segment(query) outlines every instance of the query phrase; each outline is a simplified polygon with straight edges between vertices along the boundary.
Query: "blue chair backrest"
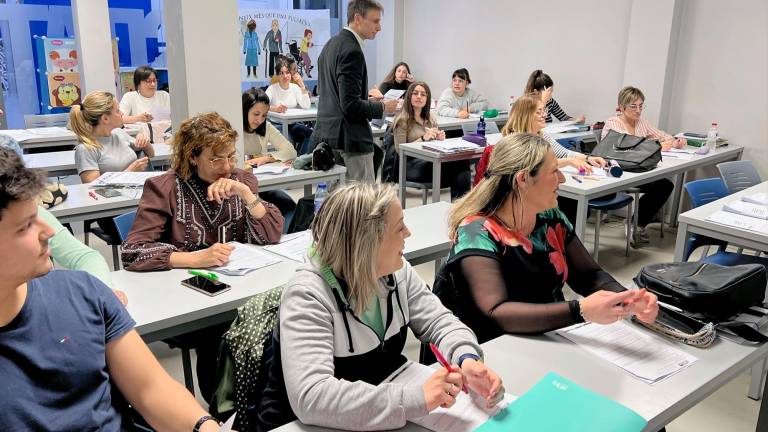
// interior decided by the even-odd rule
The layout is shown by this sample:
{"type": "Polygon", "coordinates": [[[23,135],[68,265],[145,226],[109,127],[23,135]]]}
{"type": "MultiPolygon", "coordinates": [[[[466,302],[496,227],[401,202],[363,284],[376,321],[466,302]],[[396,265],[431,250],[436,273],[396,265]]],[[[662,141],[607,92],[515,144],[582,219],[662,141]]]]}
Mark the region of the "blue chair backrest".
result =
{"type": "Polygon", "coordinates": [[[694,208],[708,203],[729,195],[728,191],[725,184],[721,178],[709,178],[692,181],[685,184],[684,187],[690,196],[692,204],[694,208]]]}
{"type": "Polygon", "coordinates": [[[133,209],[133,211],[114,217],[113,220],[120,236],[120,241],[125,241],[130,231],[135,220],[137,211],[133,209]]]}
{"type": "Polygon", "coordinates": [[[716,164],[721,176],[730,194],[731,194],[761,183],[761,179],[759,174],[753,164],[750,160],[741,160],[739,161],[733,161],[716,164]]]}

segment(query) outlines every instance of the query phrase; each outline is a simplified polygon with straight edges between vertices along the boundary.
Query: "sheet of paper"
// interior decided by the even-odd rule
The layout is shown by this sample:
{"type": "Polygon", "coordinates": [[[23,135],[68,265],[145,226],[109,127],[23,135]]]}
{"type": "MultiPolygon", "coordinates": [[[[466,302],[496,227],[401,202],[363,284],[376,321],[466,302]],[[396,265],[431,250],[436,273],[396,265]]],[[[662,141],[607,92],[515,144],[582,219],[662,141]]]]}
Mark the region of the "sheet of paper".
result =
{"type": "Polygon", "coordinates": [[[405,92],[405,90],[390,89],[390,90],[385,93],[384,95],[384,99],[399,99],[405,92]]]}
{"type": "Polygon", "coordinates": [[[235,412],[228,420],[222,424],[220,428],[220,432],[229,432],[231,431],[235,421],[236,417],[237,414],[235,412]]]}
{"type": "Polygon", "coordinates": [[[264,252],[253,245],[236,242],[228,242],[227,244],[234,246],[234,250],[231,252],[229,261],[226,265],[212,268],[212,270],[223,274],[237,276],[243,275],[255,270],[278,263],[283,261],[279,257],[264,252]]]}
{"type": "Polygon", "coordinates": [[[564,121],[562,122],[552,123],[543,128],[543,132],[549,134],[555,134],[562,133],[570,131],[578,130],[580,128],[575,125],[576,121],[564,121]]]}
{"type": "Polygon", "coordinates": [[[768,221],[721,210],[710,215],[706,220],[712,222],[741,229],[758,232],[759,233],[768,235],[768,221]]]}
{"type": "Polygon", "coordinates": [[[301,108],[288,108],[285,112],[284,114],[289,116],[292,115],[299,115],[316,114],[317,110],[314,108],[305,109],[301,108]]]}
{"type": "Polygon", "coordinates": [[[763,192],[759,192],[751,195],[743,196],[742,201],[758,204],[764,205],[768,205],[768,193],[763,192]]]}
{"type": "Polygon", "coordinates": [[[642,330],[625,321],[620,321],[609,325],[603,325],[591,323],[573,326],[557,331],[561,335],[593,354],[618,366],[644,382],[651,384],[658,382],[697,362],[697,358],[664,342],[658,341],[642,330]]]}
{"type": "Polygon", "coordinates": [[[281,174],[287,171],[291,167],[281,162],[276,162],[272,163],[268,163],[252,169],[254,175],[263,174],[270,174],[274,175],[277,174],[281,174]]]}
{"type": "Polygon", "coordinates": [[[39,137],[39,136],[25,129],[11,129],[5,130],[0,131],[0,134],[12,137],[19,143],[22,143],[39,137]]]}
{"type": "Polygon", "coordinates": [[[70,135],[74,136],[73,132],[70,131],[64,127],[58,126],[52,126],[48,127],[44,127],[34,128],[28,129],[29,132],[34,134],[39,137],[55,137],[53,138],[64,137],[70,135]]]}
{"type": "Polygon", "coordinates": [[[171,114],[170,109],[162,107],[153,107],[151,110],[152,120],[153,122],[158,121],[167,121],[171,119],[171,114]]]}
{"type": "MultiPolygon", "coordinates": [[[[604,169],[597,167],[593,167],[592,172],[585,175],[588,177],[606,177],[606,172],[604,169]]],[[[566,166],[561,168],[560,167],[560,171],[567,175],[578,175],[579,173],[578,169],[574,167],[570,166],[566,166]]]]}
{"type": "Polygon", "coordinates": [[[748,202],[741,200],[727,203],[723,206],[723,210],[730,212],[739,214],[760,219],[768,219],[768,206],[748,202]]]}
{"type": "Polygon", "coordinates": [[[685,160],[691,160],[695,158],[695,154],[689,153],[680,152],[662,151],[661,154],[663,159],[666,158],[678,159],[685,160]]]}
{"type": "Polygon", "coordinates": [[[133,187],[142,187],[147,179],[164,174],[164,172],[158,171],[146,171],[144,172],[107,172],[98,177],[92,184],[92,186],[96,186],[117,185],[133,187]]]}
{"type": "MultiPolygon", "coordinates": [[[[431,430],[443,432],[468,432],[472,431],[505,408],[517,398],[506,393],[501,402],[491,408],[486,408],[484,400],[480,397],[473,393],[467,394],[460,392],[456,399],[456,403],[449,409],[439,407],[426,416],[411,420],[415,423],[431,430]]],[[[409,361],[384,381],[406,385],[423,384],[434,373],[434,369],[422,364],[409,361]]]]}
{"type": "Polygon", "coordinates": [[[481,149],[478,145],[472,143],[461,139],[450,139],[443,141],[429,141],[422,144],[422,147],[440,152],[448,153],[452,153],[466,151],[471,151],[481,149]]]}
{"type": "Polygon", "coordinates": [[[265,246],[266,250],[297,262],[305,262],[306,253],[312,242],[312,236],[311,231],[308,230],[290,234],[284,234],[278,244],[265,246]]]}

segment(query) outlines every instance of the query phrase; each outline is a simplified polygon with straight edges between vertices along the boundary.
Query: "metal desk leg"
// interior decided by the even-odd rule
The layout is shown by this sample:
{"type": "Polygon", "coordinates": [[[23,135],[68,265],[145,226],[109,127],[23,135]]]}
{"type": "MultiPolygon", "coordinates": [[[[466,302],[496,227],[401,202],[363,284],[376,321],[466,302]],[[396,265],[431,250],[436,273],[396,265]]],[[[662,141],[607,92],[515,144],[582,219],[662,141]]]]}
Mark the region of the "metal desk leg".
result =
{"type": "Polygon", "coordinates": [[[588,201],[586,197],[580,196],[577,200],[577,211],[575,225],[575,230],[576,234],[583,243],[585,239],[585,228],[588,211],[588,201]]]}
{"type": "MultiPolygon", "coordinates": [[[[751,371],[751,378],[748,393],[748,397],[754,400],[760,400],[762,395],[766,374],[765,370],[766,364],[766,359],[763,358],[752,366],[751,371]]],[[[763,407],[761,405],[761,415],[763,411],[763,407]]]]}
{"type": "MultiPolygon", "coordinates": [[[[757,424],[756,431],[764,431],[768,430],[768,403],[763,401],[760,408],[759,413],[757,424]]],[[[764,388],[763,390],[764,394],[768,389],[764,388]]],[[[766,381],[765,386],[768,387],[768,381],[766,381]]]]}
{"type": "Polygon", "coordinates": [[[439,202],[441,199],[441,187],[440,183],[441,175],[441,161],[434,161],[433,163],[432,196],[432,203],[439,202]]]}
{"type": "Polygon", "coordinates": [[[683,172],[675,176],[675,181],[673,193],[673,199],[671,207],[670,221],[669,226],[673,227],[677,226],[677,221],[680,210],[681,201],[683,186],[685,179],[687,173],[683,172]]]}
{"type": "Polygon", "coordinates": [[[288,120],[282,120],[282,131],[284,136],[290,141],[291,137],[290,138],[289,128],[289,124],[288,120]]]}
{"type": "Polygon", "coordinates": [[[688,235],[688,223],[680,223],[678,227],[673,260],[677,262],[683,261],[683,256],[685,249],[687,239],[688,235]]]}
{"type": "Polygon", "coordinates": [[[399,158],[399,173],[398,177],[399,187],[399,196],[402,208],[406,208],[406,198],[405,194],[406,186],[406,162],[407,156],[405,152],[403,151],[399,158]]]}

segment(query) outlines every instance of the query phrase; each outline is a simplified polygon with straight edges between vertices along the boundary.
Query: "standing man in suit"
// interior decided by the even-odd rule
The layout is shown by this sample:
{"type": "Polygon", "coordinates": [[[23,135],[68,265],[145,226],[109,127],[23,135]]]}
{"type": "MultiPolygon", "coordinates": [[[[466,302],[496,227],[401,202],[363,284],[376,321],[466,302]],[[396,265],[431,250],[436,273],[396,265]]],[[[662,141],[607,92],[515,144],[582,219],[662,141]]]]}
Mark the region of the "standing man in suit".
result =
{"type": "Polygon", "coordinates": [[[329,41],[324,47],[318,59],[318,86],[321,96],[318,103],[318,115],[313,137],[315,143],[323,141],[341,151],[347,170],[347,180],[375,182],[375,175],[373,163],[373,137],[369,120],[382,118],[385,113],[393,113],[397,106],[398,100],[383,100],[382,94],[377,90],[368,92],[367,69],[362,47],[365,39],[372,40],[381,29],[380,20],[384,8],[377,0],[351,0],[348,5],[348,25],[329,41]]]}

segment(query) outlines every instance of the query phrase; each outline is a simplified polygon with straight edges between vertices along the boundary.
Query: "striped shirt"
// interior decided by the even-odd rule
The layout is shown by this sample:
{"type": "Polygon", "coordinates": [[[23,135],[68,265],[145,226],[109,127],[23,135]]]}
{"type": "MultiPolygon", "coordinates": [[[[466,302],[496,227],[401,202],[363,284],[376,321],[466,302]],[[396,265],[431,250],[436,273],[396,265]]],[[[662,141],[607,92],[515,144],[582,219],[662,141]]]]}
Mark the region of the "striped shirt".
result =
{"type": "MultiPolygon", "coordinates": [[[[632,135],[661,141],[667,139],[672,138],[671,135],[652,126],[644,119],[640,118],[635,126],[635,131],[632,135]]],[[[620,133],[630,134],[618,116],[614,116],[606,120],[602,133],[601,139],[605,137],[610,129],[620,133]]]]}
{"type": "Polygon", "coordinates": [[[559,105],[554,98],[550,98],[545,105],[545,109],[547,113],[545,122],[553,122],[552,116],[556,117],[558,120],[563,121],[570,120],[573,118],[567,114],[559,105]]]}

